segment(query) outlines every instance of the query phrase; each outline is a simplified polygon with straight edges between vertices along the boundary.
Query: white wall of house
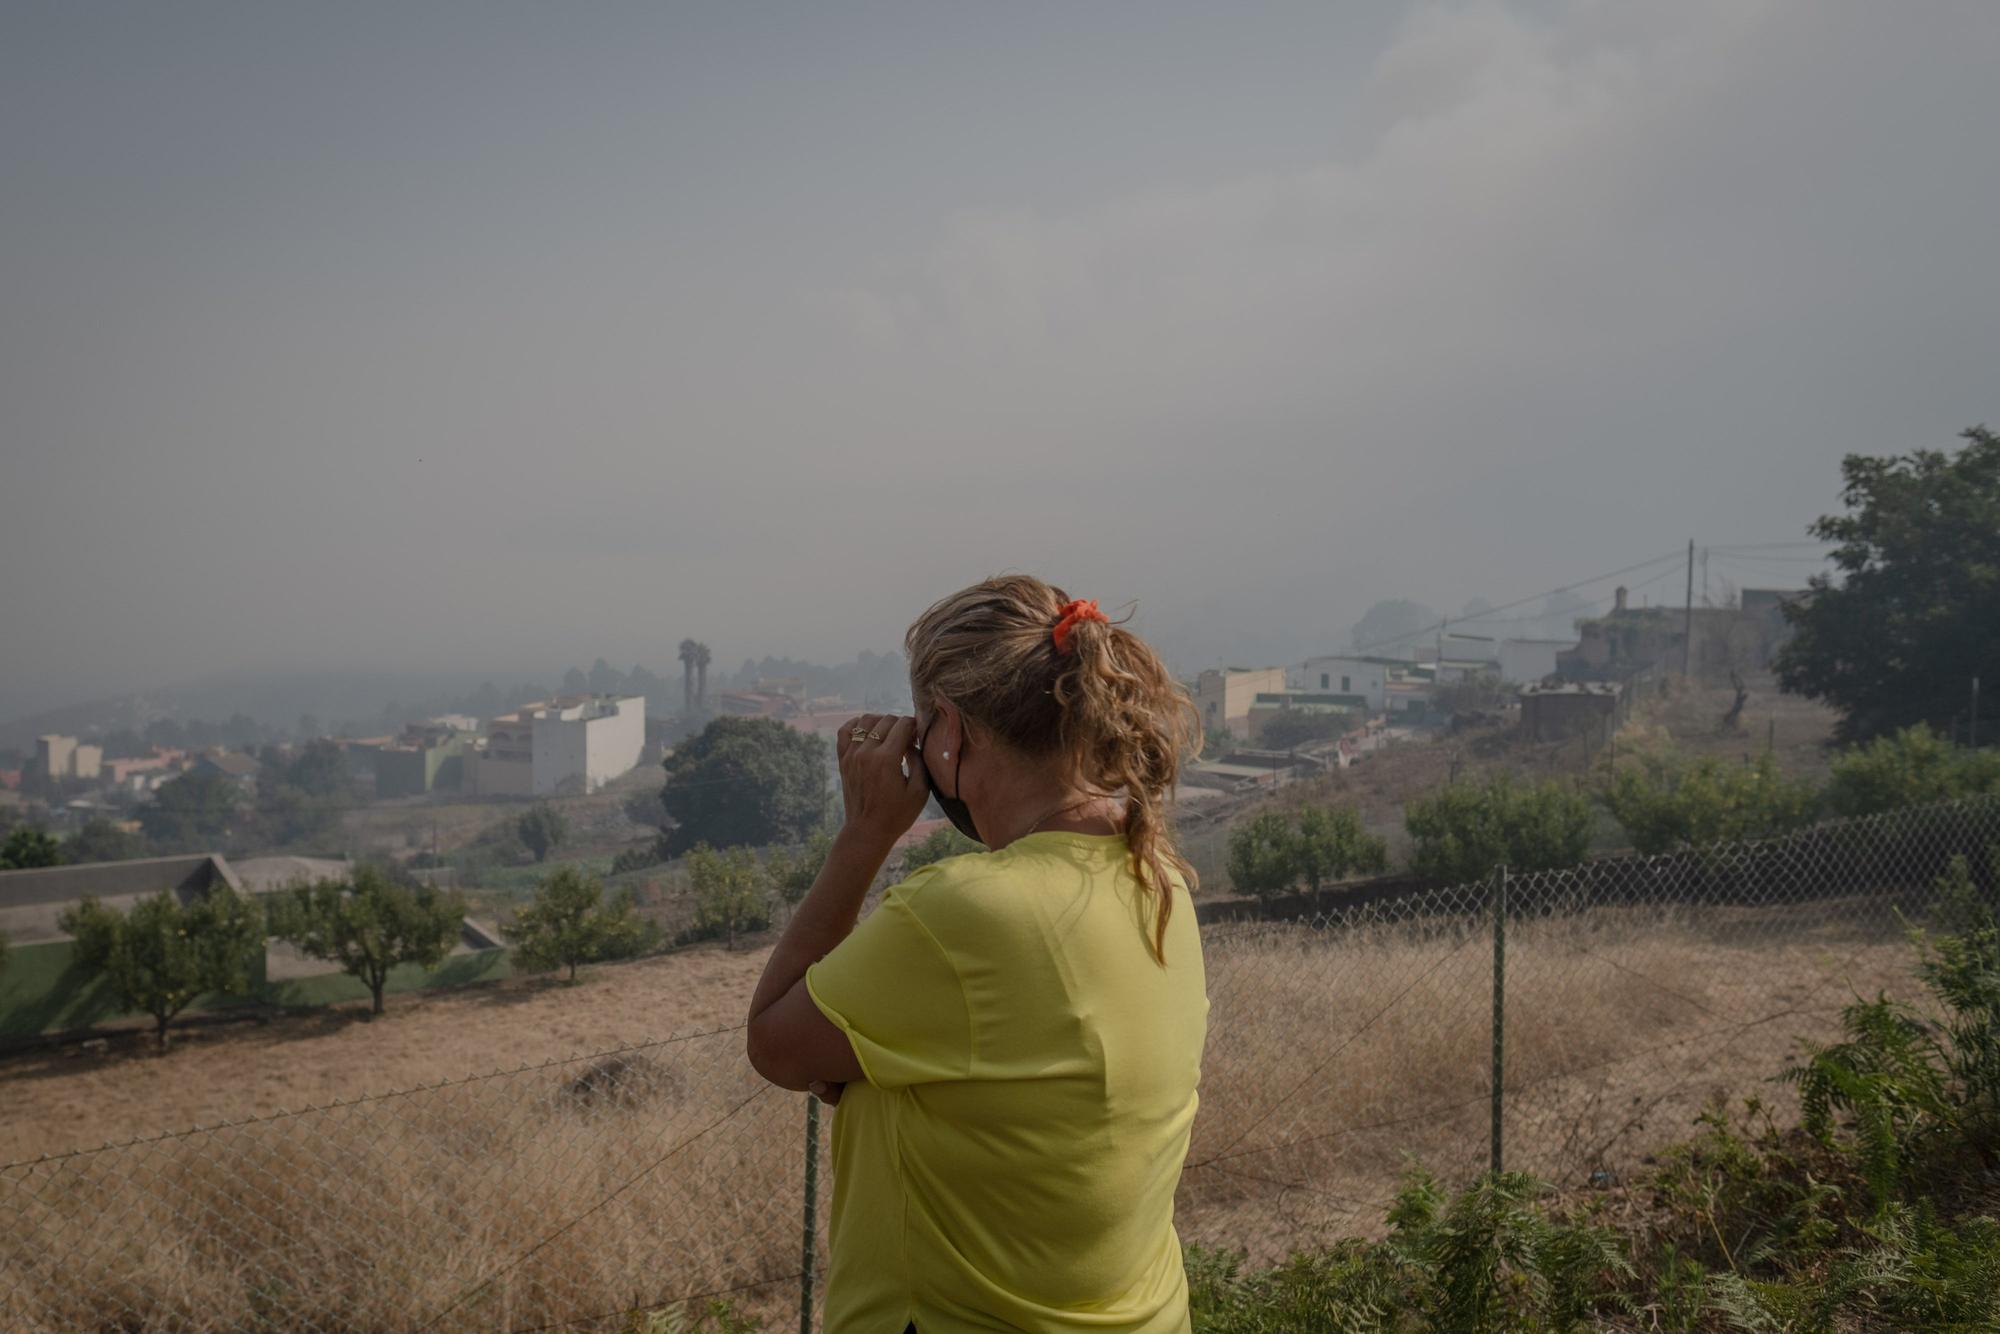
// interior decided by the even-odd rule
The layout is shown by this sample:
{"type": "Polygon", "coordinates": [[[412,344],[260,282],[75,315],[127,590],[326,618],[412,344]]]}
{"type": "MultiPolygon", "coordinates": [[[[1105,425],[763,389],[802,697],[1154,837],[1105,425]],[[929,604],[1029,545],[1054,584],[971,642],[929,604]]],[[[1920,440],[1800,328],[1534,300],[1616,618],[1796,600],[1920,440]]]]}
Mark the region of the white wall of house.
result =
{"type": "Polygon", "coordinates": [[[1361,658],[1333,655],[1306,659],[1304,664],[1287,672],[1288,683],[1292,688],[1306,691],[1364,695],[1371,711],[1381,712],[1386,706],[1387,667],[1361,658]]]}
{"type": "Polygon", "coordinates": [[[630,696],[609,700],[598,700],[539,711],[532,718],[533,794],[550,795],[573,790],[592,791],[638,766],[645,739],[644,697],[630,696]]]}

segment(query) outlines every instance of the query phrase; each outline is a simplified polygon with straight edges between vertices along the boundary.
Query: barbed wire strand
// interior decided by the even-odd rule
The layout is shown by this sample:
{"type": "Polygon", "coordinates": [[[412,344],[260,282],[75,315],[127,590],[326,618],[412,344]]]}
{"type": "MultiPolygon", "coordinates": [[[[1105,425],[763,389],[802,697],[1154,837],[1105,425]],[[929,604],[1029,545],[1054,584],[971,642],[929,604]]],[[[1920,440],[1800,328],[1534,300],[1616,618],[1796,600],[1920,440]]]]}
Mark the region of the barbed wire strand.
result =
{"type": "Polygon", "coordinates": [[[510,1069],[502,1069],[378,1092],[251,1116],[112,1141],[0,1164],[1,1173],[99,1154],[201,1136],[374,1103],[386,1102],[501,1078],[532,1074],[561,1066],[601,1060],[744,1030],[745,1023],[616,1047],[556,1057],[510,1069]]]}

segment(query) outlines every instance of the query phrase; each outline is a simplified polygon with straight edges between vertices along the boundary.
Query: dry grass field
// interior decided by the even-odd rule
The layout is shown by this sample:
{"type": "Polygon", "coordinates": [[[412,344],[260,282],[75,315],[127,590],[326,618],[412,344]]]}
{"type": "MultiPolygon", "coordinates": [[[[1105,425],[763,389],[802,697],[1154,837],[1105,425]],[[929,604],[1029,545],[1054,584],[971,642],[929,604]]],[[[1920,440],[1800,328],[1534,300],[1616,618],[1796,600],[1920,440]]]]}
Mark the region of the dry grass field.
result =
{"type": "MultiPolygon", "coordinates": [[[[0,1244],[0,1323],[10,1328],[233,1329],[520,1329],[685,1294],[732,1290],[739,1305],[777,1319],[796,1298],[803,1174],[803,1101],[763,1089],[742,1060],[736,1024],[763,955],[707,949],[592,972],[577,988],[515,983],[481,992],[404,998],[375,1024],[336,1014],[202,1032],[159,1060],[130,1047],[13,1060],[0,1069],[0,1122],[6,1133],[0,1199],[12,1226],[0,1244]],[[21,1159],[141,1133],[251,1116],[248,1124],[22,1165],[21,1159]],[[359,1095],[553,1058],[553,1066],[357,1101],[359,1095]],[[608,1061],[586,1053],[643,1042],[608,1061]]],[[[1408,1158],[1464,1178],[1487,1160],[1492,950],[1482,920],[1471,916],[1317,929],[1277,924],[1210,928],[1206,946],[1213,1008],[1202,1101],[1180,1205],[1185,1238],[1274,1258],[1292,1246],[1373,1227],[1408,1158]]],[[[1818,903],[1780,908],[1620,908],[1515,924],[1509,941],[1506,1068],[1509,1163],[1570,1183],[1626,1174],[1717,1095],[1784,1096],[1770,1080],[1801,1036],[1826,1037],[1842,1002],[1878,988],[1905,989],[1911,955],[1883,904],[1818,903]]]]}

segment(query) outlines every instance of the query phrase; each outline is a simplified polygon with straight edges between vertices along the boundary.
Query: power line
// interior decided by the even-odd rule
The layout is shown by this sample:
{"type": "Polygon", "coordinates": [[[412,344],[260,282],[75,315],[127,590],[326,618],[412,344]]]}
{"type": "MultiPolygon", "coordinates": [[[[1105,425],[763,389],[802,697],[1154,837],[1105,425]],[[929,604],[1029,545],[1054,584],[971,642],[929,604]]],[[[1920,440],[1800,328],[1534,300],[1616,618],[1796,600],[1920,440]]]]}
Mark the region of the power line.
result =
{"type": "Polygon", "coordinates": [[[1456,618],[1445,618],[1415,631],[1347,649],[1345,655],[1363,654],[1377,648],[1386,647],[1435,633],[1459,621],[1478,621],[1494,613],[1510,610],[1559,593],[1571,591],[1648,568],[1666,561],[1680,561],[1682,554],[1679,550],[1604,573],[1575,581],[1488,608],[1485,612],[1456,618]]]}
{"type": "Polygon", "coordinates": [[[1707,549],[1719,553],[1727,551],[1732,552],[1813,547],[1829,547],[1837,544],[1828,541],[1820,540],[1807,541],[1766,542],[1727,544],[1713,544],[1707,549]]]}

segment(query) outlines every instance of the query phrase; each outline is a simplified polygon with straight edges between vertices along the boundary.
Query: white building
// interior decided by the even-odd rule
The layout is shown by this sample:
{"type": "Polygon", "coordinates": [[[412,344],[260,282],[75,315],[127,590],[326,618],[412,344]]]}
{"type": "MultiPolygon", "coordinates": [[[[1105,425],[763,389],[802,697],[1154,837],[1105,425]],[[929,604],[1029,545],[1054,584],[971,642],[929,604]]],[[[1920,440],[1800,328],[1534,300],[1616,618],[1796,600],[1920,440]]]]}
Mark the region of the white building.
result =
{"type": "Polygon", "coordinates": [[[1306,659],[1304,664],[1287,672],[1287,683],[1292,689],[1320,693],[1355,695],[1365,698],[1370,713],[1384,712],[1387,704],[1387,688],[1391,667],[1408,667],[1405,661],[1369,656],[1330,655],[1306,659]]]}
{"type": "Polygon", "coordinates": [[[466,758],[469,789],[484,796],[534,796],[573,795],[591,792],[638,766],[645,744],[645,702],[643,696],[575,695],[532,704],[488,722],[482,746],[466,758]]]}
{"type": "Polygon", "coordinates": [[[1575,646],[1577,640],[1505,639],[1499,643],[1499,671],[1503,681],[1514,684],[1535,684],[1557,671],[1557,653],[1575,646]]]}
{"type": "Polygon", "coordinates": [[[596,696],[559,700],[521,711],[531,730],[532,793],[538,796],[594,791],[638,766],[645,739],[644,699],[640,696],[596,696]]]}

